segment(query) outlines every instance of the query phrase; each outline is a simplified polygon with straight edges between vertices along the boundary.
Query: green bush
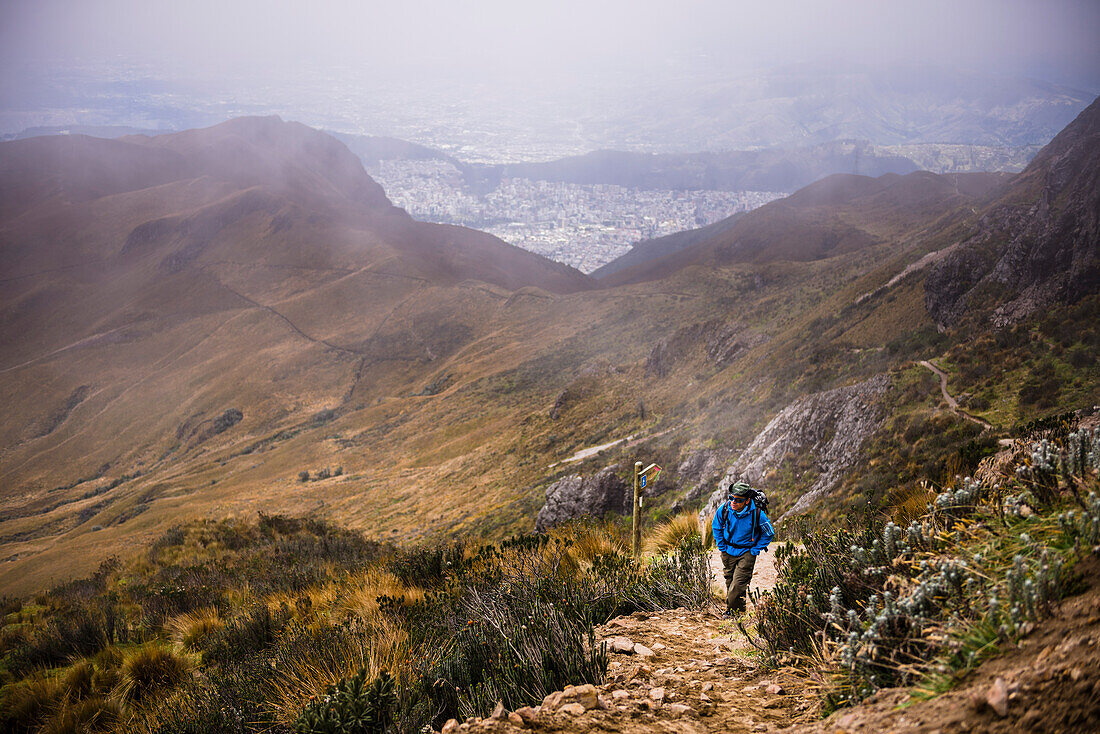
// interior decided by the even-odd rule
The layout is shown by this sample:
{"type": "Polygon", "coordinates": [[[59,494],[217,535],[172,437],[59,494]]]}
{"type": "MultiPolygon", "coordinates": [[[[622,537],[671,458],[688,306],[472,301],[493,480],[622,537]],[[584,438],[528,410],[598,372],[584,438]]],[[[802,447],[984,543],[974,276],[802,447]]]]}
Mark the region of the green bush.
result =
{"type": "Polygon", "coordinates": [[[367,685],[367,672],[364,668],[354,676],[329,687],[322,698],[306,707],[295,722],[295,731],[299,734],[381,734],[389,730],[393,722],[397,701],[397,694],[393,677],[384,671],[371,683],[367,685]]]}

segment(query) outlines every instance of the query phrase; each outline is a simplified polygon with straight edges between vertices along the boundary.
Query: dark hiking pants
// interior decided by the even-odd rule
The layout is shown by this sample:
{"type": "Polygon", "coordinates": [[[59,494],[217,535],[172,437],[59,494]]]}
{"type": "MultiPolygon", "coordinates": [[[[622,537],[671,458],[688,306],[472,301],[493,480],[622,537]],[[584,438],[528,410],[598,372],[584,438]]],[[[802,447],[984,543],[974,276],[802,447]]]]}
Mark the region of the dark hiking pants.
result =
{"type": "Polygon", "coordinates": [[[727,589],[726,600],[727,609],[738,611],[744,611],[746,607],[746,594],[753,574],[756,558],[752,553],[747,551],[738,557],[722,552],[723,571],[727,589]]]}

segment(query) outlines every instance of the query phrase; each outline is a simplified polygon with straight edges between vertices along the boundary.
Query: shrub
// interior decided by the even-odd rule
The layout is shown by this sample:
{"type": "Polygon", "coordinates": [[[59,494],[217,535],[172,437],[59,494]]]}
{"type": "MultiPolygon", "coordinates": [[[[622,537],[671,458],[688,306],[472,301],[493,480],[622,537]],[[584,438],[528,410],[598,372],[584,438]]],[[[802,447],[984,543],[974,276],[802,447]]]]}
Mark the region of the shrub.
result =
{"type": "Polygon", "coordinates": [[[672,555],[642,566],[622,553],[597,556],[589,568],[579,568],[570,556],[570,542],[558,537],[526,536],[485,548],[470,559],[455,606],[439,608],[437,613],[447,616],[447,641],[439,663],[423,671],[425,695],[437,726],[447,719],[487,714],[498,700],[511,709],[538,703],[545,695],[568,684],[602,682],[608,664],[606,646],[595,644],[593,628],[616,614],[630,611],[701,605],[709,602],[710,573],[706,554],[697,533],[688,536],[672,555]]]}
{"type": "Polygon", "coordinates": [[[153,694],[175,686],[182,682],[188,674],[188,664],[183,658],[164,648],[155,646],[150,646],[141,649],[132,655],[123,665],[124,683],[123,697],[128,701],[137,702],[143,701],[153,694]]]}
{"type": "Polygon", "coordinates": [[[416,654],[411,650],[405,627],[392,620],[383,620],[377,624],[368,626],[355,619],[332,626],[315,626],[296,629],[274,649],[264,654],[265,662],[273,664],[264,673],[266,692],[263,696],[280,720],[292,724],[300,712],[303,700],[320,698],[328,687],[355,675],[360,670],[366,671],[367,679],[373,679],[386,670],[396,670],[408,677],[408,662],[416,654]]]}
{"type": "Polygon", "coordinates": [[[299,471],[298,478],[300,482],[305,483],[309,481],[311,476],[308,470],[299,471]]]}
{"type": "Polygon", "coordinates": [[[225,411],[214,419],[211,428],[212,434],[219,434],[227,430],[240,422],[243,418],[243,414],[239,409],[231,408],[225,411]]]}
{"type": "Polygon", "coordinates": [[[237,695],[240,690],[234,678],[201,685],[193,685],[181,687],[171,694],[153,710],[140,710],[134,713],[124,731],[128,734],[242,734],[255,732],[258,725],[265,722],[261,712],[237,695]]]}
{"type": "Polygon", "coordinates": [[[363,669],[354,676],[330,687],[322,698],[304,709],[295,724],[295,731],[301,734],[381,734],[387,731],[392,724],[397,703],[394,679],[385,670],[368,685],[367,671],[363,669]]]}
{"type": "Polygon", "coordinates": [[[462,542],[456,542],[449,545],[441,545],[433,547],[421,546],[396,552],[389,563],[390,570],[406,585],[427,588],[437,587],[443,584],[448,577],[463,574],[469,565],[465,555],[466,545],[462,542]]]}
{"type": "Polygon", "coordinates": [[[64,612],[58,612],[14,648],[9,655],[9,669],[18,674],[39,667],[52,667],[63,663],[75,656],[93,655],[113,641],[116,628],[115,616],[116,608],[112,605],[93,605],[64,612]]]}
{"type": "Polygon", "coordinates": [[[0,699],[0,729],[13,734],[35,731],[54,709],[63,694],[61,686],[57,681],[37,673],[17,683],[3,687],[0,699]]]}
{"type": "Polygon", "coordinates": [[[203,661],[222,665],[241,660],[274,644],[290,620],[291,614],[289,606],[284,603],[274,613],[265,605],[261,604],[254,607],[248,616],[226,623],[220,631],[205,638],[204,645],[208,639],[210,645],[204,648],[203,661]]]}

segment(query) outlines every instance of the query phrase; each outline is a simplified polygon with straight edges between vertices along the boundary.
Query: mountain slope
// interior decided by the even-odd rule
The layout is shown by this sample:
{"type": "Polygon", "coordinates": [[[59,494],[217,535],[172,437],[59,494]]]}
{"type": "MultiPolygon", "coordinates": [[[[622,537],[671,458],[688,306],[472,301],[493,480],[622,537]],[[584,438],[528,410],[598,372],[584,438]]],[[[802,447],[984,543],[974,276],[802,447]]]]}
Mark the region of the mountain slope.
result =
{"type": "Polygon", "coordinates": [[[1012,323],[1055,303],[1072,303],[1100,288],[1100,99],[1096,100],[1050,142],[1012,182],[1007,191],[984,210],[977,232],[931,269],[926,285],[927,308],[941,324],[953,324],[971,310],[984,312],[997,305],[992,317],[1000,324],[1012,323]]]}
{"type": "Polygon", "coordinates": [[[905,235],[968,202],[979,201],[1007,179],[1005,174],[936,174],[917,172],[903,176],[888,174],[875,179],[863,176],[837,174],[805,187],[792,195],[740,216],[736,221],[724,220],[729,226],[715,226],[717,234],[683,249],[649,261],[643,261],[600,280],[607,285],[643,282],[689,266],[716,267],[736,263],[784,260],[807,261],[858,250],[905,235]]]}

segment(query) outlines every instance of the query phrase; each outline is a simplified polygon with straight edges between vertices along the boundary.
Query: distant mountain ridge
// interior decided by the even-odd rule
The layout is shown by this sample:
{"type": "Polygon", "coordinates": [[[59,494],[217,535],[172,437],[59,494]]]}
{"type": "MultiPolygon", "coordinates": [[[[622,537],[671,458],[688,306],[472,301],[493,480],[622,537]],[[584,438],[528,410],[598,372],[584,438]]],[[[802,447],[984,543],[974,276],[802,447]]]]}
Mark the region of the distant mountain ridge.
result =
{"type": "Polygon", "coordinates": [[[671,244],[688,246],[655,248],[646,243],[619,258],[631,266],[621,268],[616,260],[598,274],[603,285],[612,286],[653,280],[690,266],[718,267],[738,262],[766,262],[778,260],[814,260],[869,247],[968,202],[979,201],[1008,180],[1008,174],[937,174],[917,172],[902,176],[889,174],[876,178],[838,173],[805,187],[790,196],[720,222],[690,238],[685,235],[671,244]]]}
{"type": "Polygon", "coordinates": [[[992,316],[999,324],[1010,324],[1056,303],[1072,303],[1100,288],[1100,102],[1098,98],[1037,154],[1026,170],[1013,179],[1007,190],[984,210],[977,231],[931,268],[926,285],[928,311],[943,325],[955,323],[969,311],[987,312],[993,304],[998,304],[992,316]]]}
{"type": "Polygon", "coordinates": [[[334,133],[370,167],[384,160],[438,160],[448,162],[462,173],[465,183],[475,191],[486,192],[496,187],[503,178],[523,178],[584,185],[607,184],[646,190],[722,190],[793,191],[837,172],[875,177],[888,173],[904,174],[931,167],[949,172],[972,172],[976,170],[1021,170],[1037,148],[1033,146],[992,148],[963,145],[876,146],[865,140],[839,140],[806,147],[783,147],[738,151],[654,154],[616,150],[600,150],[550,161],[491,165],[466,162],[433,148],[391,138],[334,133]],[[975,168],[987,162],[992,168],[975,168]]]}

